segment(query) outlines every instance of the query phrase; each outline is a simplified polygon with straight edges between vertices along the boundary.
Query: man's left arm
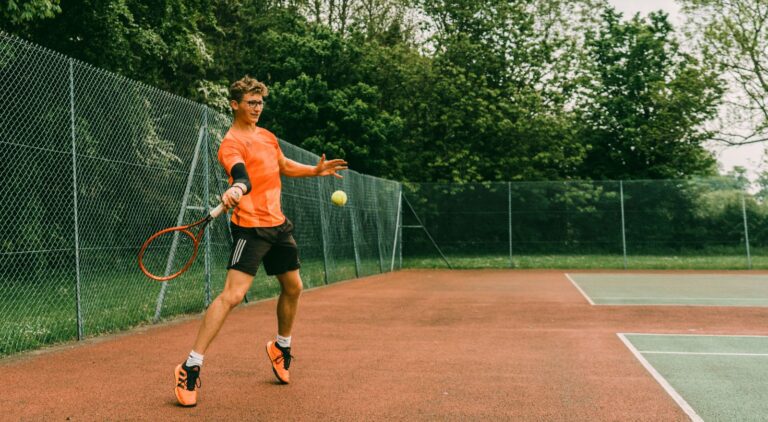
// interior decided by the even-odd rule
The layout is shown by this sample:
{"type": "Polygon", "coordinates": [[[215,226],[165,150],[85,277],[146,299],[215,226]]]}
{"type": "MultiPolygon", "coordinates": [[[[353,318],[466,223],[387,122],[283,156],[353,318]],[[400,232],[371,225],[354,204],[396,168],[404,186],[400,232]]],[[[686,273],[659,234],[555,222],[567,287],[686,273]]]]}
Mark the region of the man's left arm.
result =
{"type": "Polygon", "coordinates": [[[278,160],[281,174],[290,177],[306,177],[325,176],[332,175],[338,178],[343,178],[336,172],[347,169],[347,162],[341,159],[326,160],[324,153],[316,166],[305,165],[289,159],[282,155],[278,160]]]}

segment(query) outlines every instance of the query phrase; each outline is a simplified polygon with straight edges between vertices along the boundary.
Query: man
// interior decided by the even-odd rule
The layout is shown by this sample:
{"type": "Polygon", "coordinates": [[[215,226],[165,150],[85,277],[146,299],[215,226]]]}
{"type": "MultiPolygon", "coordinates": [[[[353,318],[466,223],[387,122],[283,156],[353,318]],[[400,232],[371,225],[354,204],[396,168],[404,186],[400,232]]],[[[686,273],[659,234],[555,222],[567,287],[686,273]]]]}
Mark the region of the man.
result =
{"type": "Polygon", "coordinates": [[[277,303],[278,330],[276,340],[267,342],[266,349],[275,375],[281,383],[290,383],[289,368],[291,360],[291,332],[302,287],[297,245],[292,235],[293,225],[283,214],[281,208],[281,174],[289,177],[334,176],[341,178],[337,171],[346,169],[346,161],[337,159],[326,161],[324,154],[316,166],[303,165],[285,157],[274,134],[256,125],[264,108],[264,99],[268,94],[267,86],[255,79],[246,76],[231,85],[229,91],[230,104],[234,114],[234,120],[222,142],[218,154],[219,161],[229,176],[231,185],[222,196],[222,203],[229,208],[235,207],[231,221],[233,244],[228,263],[225,286],[222,292],[211,304],[206,312],[193,347],[186,361],[175,368],[176,385],[175,392],[179,405],[196,406],[200,371],[206,349],[217,334],[230,311],[241,302],[251,285],[260,262],[264,263],[267,274],[276,276],[282,288],[277,303]]]}

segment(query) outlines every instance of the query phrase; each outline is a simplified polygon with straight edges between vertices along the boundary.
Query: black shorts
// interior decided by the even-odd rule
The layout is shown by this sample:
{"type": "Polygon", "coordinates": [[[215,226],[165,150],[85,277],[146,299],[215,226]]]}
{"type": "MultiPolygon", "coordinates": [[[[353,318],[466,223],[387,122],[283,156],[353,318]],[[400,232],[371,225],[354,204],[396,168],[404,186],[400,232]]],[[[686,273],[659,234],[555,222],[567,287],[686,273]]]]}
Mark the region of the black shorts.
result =
{"type": "Polygon", "coordinates": [[[233,245],[230,254],[227,269],[235,269],[255,276],[260,263],[263,261],[265,269],[268,275],[277,275],[300,268],[297,244],[292,234],[294,229],[292,222],[286,218],[284,223],[275,227],[257,227],[253,228],[243,227],[230,223],[233,240],[233,245]]]}

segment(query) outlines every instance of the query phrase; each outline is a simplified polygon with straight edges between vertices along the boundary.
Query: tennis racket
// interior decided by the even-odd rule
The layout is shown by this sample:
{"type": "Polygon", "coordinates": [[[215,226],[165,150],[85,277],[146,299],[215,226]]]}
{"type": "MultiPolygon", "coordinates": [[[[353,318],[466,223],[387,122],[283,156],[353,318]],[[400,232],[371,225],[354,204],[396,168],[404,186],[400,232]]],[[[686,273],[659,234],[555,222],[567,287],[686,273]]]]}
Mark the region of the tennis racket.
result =
{"type": "Polygon", "coordinates": [[[220,204],[205,217],[188,225],[166,228],[155,233],[146,240],[139,251],[138,258],[139,267],[144,274],[151,279],[158,281],[166,281],[176,278],[189,269],[195,260],[199,249],[199,245],[207,224],[224,212],[225,208],[224,204],[220,204]],[[199,227],[196,234],[190,230],[199,227]]]}

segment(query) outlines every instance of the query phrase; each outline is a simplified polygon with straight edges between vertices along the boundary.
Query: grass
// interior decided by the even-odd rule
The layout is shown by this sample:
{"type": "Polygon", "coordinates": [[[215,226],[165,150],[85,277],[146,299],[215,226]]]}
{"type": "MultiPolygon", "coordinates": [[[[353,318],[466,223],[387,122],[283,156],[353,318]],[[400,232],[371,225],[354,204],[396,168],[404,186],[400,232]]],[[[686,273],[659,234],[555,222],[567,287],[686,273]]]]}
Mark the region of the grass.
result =
{"type": "MultiPolygon", "coordinates": [[[[49,345],[77,339],[77,312],[75,275],[67,271],[15,279],[0,279],[0,357],[49,345]]],[[[163,284],[147,279],[138,271],[133,260],[111,263],[106,270],[103,261],[84,261],[80,292],[84,336],[90,337],[154,323],[158,296],[163,284]]],[[[199,260],[187,273],[168,283],[160,315],[162,319],[203,311],[206,307],[206,293],[203,260],[199,260]]],[[[249,301],[275,297],[279,292],[279,284],[274,277],[268,277],[261,267],[248,294],[249,301]]],[[[326,285],[325,268],[322,260],[303,261],[301,273],[306,288],[326,285]]],[[[328,272],[328,283],[357,277],[354,260],[336,260],[328,272]]],[[[223,262],[213,262],[211,276],[210,299],[214,298],[223,288],[226,270],[223,262]]],[[[359,272],[361,276],[373,270],[372,262],[364,261],[359,272]]]]}
{"type": "MultiPolygon", "coordinates": [[[[0,280],[0,357],[52,344],[75,340],[77,336],[76,291],[72,271],[0,280]]],[[[102,261],[94,259],[84,262],[81,280],[81,306],[85,337],[126,330],[138,326],[153,323],[161,284],[147,279],[138,272],[132,259],[107,265],[102,261]]],[[[528,269],[624,269],[623,256],[602,254],[584,255],[515,255],[511,264],[508,255],[472,255],[450,254],[448,258],[455,269],[507,268],[528,269]]],[[[210,291],[206,292],[201,259],[197,264],[184,275],[168,284],[161,312],[161,319],[204,311],[207,300],[214,298],[223,288],[226,263],[213,260],[210,291]]],[[[718,252],[720,254],[644,255],[628,256],[627,269],[687,269],[740,270],[748,268],[744,254],[718,252]]],[[[361,259],[357,268],[353,259],[331,257],[327,271],[321,258],[303,261],[301,273],[306,288],[317,287],[329,283],[380,273],[382,264],[376,259],[361,259]]],[[[248,295],[250,301],[274,297],[279,293],[279,285],[275,278],[266,276],[262,268],[257,275],[248,295]]],[[[439,255],[403,258],[403,268],[447,268],[439,255]]],[[[768,269],[768,251],[754,251],[751,263],[754,269],[768,269]]]]}
{"type": "MultiPolygon", "coordinates": [[[[522,255],[514,256],[511,263],[509,255],[488,255],[484,256],[456,255],[451,254],[446,257],[454,269],[512,268],[517,269],[624,269],[624,258],[619,255],[522,255]]],[[[718,256],[696,255],[636,255],[627,257],[627,269],[649,269],[678,270],[691,269],[714,270],[743,270],[748,269],[746,255],[724,255],[718,256]]],[[[423,256],[421,257],[403,257],[403,268],[448,268],[440,256],[423,256]]],[[[752,256],[752,269],[768,269],[768,256],[752,256]]]]}

